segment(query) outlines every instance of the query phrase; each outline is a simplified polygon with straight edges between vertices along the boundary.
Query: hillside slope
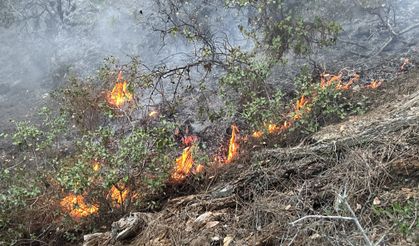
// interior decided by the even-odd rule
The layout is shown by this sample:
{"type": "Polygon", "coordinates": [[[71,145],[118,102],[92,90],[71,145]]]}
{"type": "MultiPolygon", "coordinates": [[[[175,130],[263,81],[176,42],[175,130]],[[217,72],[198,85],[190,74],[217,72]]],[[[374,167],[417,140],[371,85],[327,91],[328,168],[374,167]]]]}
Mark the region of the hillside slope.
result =
{"type": "Polygon", "coordinates": [[[419,172],[419,101],[418,70],[413,72],[386,84],[379,90],[371,94],[373,110],[364,115],[353,117],[341,123],[325,127],[308,141],[292,148],[265,149],[251,153],[246,162],[230,164],[220,170],[221,175],[213,177],[213,182],[200,192],[170,199],[161,211],[152,213],[137,213],[112,224],[112,232],[85,235],[85,245],[351,245],[370,245],[382,243],[386,245],[418,245],[419,225],[417,217],[419,192],[418,184],[419,172]]]}

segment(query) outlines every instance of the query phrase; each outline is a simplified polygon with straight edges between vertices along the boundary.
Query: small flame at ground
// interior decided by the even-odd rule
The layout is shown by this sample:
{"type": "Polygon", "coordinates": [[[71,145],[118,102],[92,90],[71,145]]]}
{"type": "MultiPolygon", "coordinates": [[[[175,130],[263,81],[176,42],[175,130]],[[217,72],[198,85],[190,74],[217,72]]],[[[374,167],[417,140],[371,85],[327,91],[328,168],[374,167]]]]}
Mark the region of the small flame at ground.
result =
{"type": "Polygon", "coordinates": [[[176,167],[175,171],[171,176],[172,181],[176,183],[183,181],[190,174],[193,163],[192,151],[191,150],[192,147],[188,147],[183,150],[183,151],[182,155],[176,159],[176,167]]]}
{"type": "Polygon", "coordinates": [[[280,131],[280,127],[275,124],[268,124],[267,127],[268,132],[271,133],[275,133],[280,131]]]}
{"type": "Polygon", "coordinates": [[[114,206],[118,208],[123,205],[128,195],[129,191],[129,189],[124,186],[126,185],[118,185],[118,187],[117,188],[114,184],[111,188],[111,189],[109,192],[109,196],[111,200],[114,204],[114,206]]]}
{"type": "Polygon", "coordinates": [[[229,143],[228,155],[227,158],[226,163],[230,163],[237,155],[239,146],[237,142],[237,135],[239,131],[237,126],[235,125],[231,125],[232,133],[229,143]]]}
{"type": "Polygon", "coordinates": [[[196,174],[202,173],[203,172],[205,167],[203,166],[205,165],[199,164],[200,165],[196,166],[193,173],[196,174]]]}
{"type": "Polygon", "coordinates": [[[186,146],[190,146],[198,140],[198,137],[194,135],[189,135],[191,136],[184,136],[182,139],[182,143],[186,146]]]}
{"type": "Polygon", "coordinates": [[[127,81],[123,81],[122,72],[121,70],[118,75],[118,78],[116,83],[114,87],[107,97],[108,103],[116,107],[121,107],[127,102],[132,101],[133,97],[132,93],[128,91],[128,85],[127,81]]]}
{"type": "Polygon", "coordinates": [[[323,73],[322,75],[321,73],[321,82],[320,84],[321,88],[325,88],[332,85],[334,83],[339,83],[341,81],[342,77],[342,75],[332,75],[323,73]],[[325,79],[328,78],[330,79],[325,79]]]}
{"type": "Polygon", "coordinates": [[[254,133],[253,131],[252,137],[257,138],[259,138],[263,136],[263,131],[255,131],[254,133]]]}
{"type": "Polygon", "coordinates": [[[96,172],[98,172],[100,170],[101,166],[100,162],[99,162],[95,160],[94,162],[93,160],[92,169],[96,172]]]}
{"type": "Polygon", "coordinates": [[[90,205],[86,204],[83,196],[82,195],[78,195],[70,194],[61,200],[60,204],[64,211],[68,212],[70,216],[77,219],[87,217],[98,212],[99,208],[97,205],[90,205]]]}
{"type": "MultiPolygon", "coordinates": [[[[295,115],[293,116],[294,120],[300,120],[303,112],[301,112],[306,105],[307,105],[308,101],[304,95],[298,100],[297,101],[295,107],[295,115]]],[[[308,111],[310,110],[306,108],[306,111],[308,111]]]]}
{"type": "Polygon", "coordinates": [[[377,80],[373,80],[370,84],[366,85],[366,87],[372,89],[376,89],[381,86],[382,82],[382,81],[377,80]]]}

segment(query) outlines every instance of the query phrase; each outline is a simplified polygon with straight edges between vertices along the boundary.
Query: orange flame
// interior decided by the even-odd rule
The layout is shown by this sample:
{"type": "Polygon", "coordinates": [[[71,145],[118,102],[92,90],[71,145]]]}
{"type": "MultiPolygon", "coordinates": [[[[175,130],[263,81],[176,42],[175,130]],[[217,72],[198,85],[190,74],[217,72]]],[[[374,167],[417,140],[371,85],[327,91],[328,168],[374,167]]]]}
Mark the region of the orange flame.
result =
{"type": "Polygon", "coordinates": [[[287,121],[285,121],[281,127],[281,131],[283,131],[287,129],[291,126],[291,123],[287,121]]]}
{"type": "Polygon", "coordinates": [[[259,138],[263,136],[263,131],[256,131],[254,132],[253,132],[252,136],[255,138],[259,138]]]}
{"type": "MultiPolygon", "coordinates": [[[[302,112],[301,111],[307,104],[309,102],[308,99],[306,99],[304,95],[298,100],[297,101],[295,107],[295,115],[293,116],[294,120],[300,120],[302,116],[302,112]]],[[[305,109],[308,111],[309,111],[309,109],[305,109]]]]}
{"type": "Polygon", "coordinates": [[[331,85],[335,82],[335,83],[339,83],[341,80],[342,76],[341,74],[337,75],[333,75],[322,73],[321,76],[321,81],[320,85],[322,89],[323,88],[327,87],[331,85]],[[326,77],[330,77],[330,79],[326,79],[326,77]]]}
{"type": "Polygon", "coordinates": [[[117,187],[114,185],[113,185],[110,190],[108,195],[116,208],[118,208],[123,205],[126,200],[127,197],[129,192],[129,189],[124,186],[126,185],[118,185],[118,187],[117,187]]]}
{"type": "Polygon", "coordinates": [[[80,195],[69,194],[69,195],[62,199],[60,203],[61,206],[64,211],[68,212],[70,216],[77,219],[87,217],[98,212],[99,208],[97,205],[87,205],[84,200],[84,196],[80,195]]]}
{"type": "Polygon", "coordinates": [[[200,164],[197,166],[196,166],[193,173],[196,174],[202,173],[204,170],[205,169],[204,165],[200,164]]]}
{"type": "Polygon", "coordinates": [[[119,108],[122,107],[125,103],[130,101],[133,99],[133,95],[128,89],[128,84],[126,80],[122,82],[123,78],[122,75],[122,71],[120,71],[118,75],[118,78],[116,83],[114,87],[107,97],[108,103],[114,106],[119,108]]]}
{"type": "Polygon", "coordinates": [[[370,84],[366,85],[366,88],[375,89],[376,89],[381,86],[382,82],[382,81],[377,80],[373,80],[370,84]]]}
{"type": "Polygon", "coordinates": [[[183,151],[182,155],[176,159],[176,167],[175,171],[171,176],[172,181],[176,183],[183,181],[189,174],[193,165],[193,159],[191,149],[193,147],[188,147],[183,150],[183,151]]]}
{"type": "Polygon", "coordinates": [[[279,127],[275,124],[268,124],[267,127],[268,132],[271,133],[275,133],[280,131],[280,127],[279,127]]]}
{"type": "Polygon", "coordinates": [[[237,155],[239,146],[237,142],[237,134],[239,131],[237,126],[235,125],[231,125],[232,133],[229,143],[228,155],[227,158],[226,163],[230,163],[237,155]]]}
{"type": "Polygon", "coordinates": [[[351,89],[352,85],[356,82],[359,81],[360,77],[359,74],[355,74],[346,84],[342,85],[342,83],[338,83],[336,86],[336,89],[339,90],[347,90],[351,89]]]}

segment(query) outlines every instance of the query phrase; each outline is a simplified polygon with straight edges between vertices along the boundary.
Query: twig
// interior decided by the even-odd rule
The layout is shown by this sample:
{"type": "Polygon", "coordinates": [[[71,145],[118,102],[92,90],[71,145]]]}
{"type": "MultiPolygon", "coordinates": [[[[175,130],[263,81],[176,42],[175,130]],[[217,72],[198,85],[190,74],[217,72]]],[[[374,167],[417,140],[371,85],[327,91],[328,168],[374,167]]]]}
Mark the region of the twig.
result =
{"type": "Polygon", "coordinates": [[[322,219],[328,219],[347,220],[354,221],[354,218],[350,217],[336,216],[332,216],[314,215],[307,215],[288,224],[295,226],[294,225],[296,224],[303,220],[311,218],[322,219]]]}
{"type": "Polygon", "coordinates": [[[343,203],[352,216],[353,217],[335,216],[311,215],[305,216],[289,224],[294,226],[297,223],[301,221],[309,218],[324,219],[346,220],[353,221],[356,225],[359,231],[361,232],[366,244],[366,245],[370,246],[374,245],[369,238],[361,225],[354,212],[347,201],[347,199],[346,190],[345,190],[342,195],[338,195],[341,203],[343,203]]]}
{"type": "Polygon", "coordinates": [[[404,29],[398,33],[400,35],[405,33],[415,28],[419,27],[419,23],[415,23],[417,24],[414,24],[404,29]]]}
{"type": "Polygon", "coordinates": [[[354,212],[347,201],[346,196],[342,197],[341,197],[343,202],[348,210],[351,214],[353,216],[352,218],[358,228],[358,229],[362,234],[366,243],[368,246],[372,246],[373,244],[370,240],[368,236],[367,236],[365,231],[361,225],[354,212]]]}

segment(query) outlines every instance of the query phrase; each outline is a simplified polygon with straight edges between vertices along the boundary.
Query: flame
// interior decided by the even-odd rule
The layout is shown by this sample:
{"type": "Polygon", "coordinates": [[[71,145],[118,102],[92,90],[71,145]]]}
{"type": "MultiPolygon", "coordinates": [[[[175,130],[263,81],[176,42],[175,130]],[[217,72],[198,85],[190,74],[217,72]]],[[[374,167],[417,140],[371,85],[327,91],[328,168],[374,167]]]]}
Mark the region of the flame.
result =
{"type": "Polygon", "coordinates": [[[337,75],[333,75],[322,73],[321,76],[321,82],[320,84],[321,88],[325,88],[331,85],[335,82],[335,83],[339,83],[341,81],[342,77],[342,75],[341,74],[337,75]],[[330,79],[325,79],[328,78],[329,78],[330,76],[330,79]]]}
{"type": "Polygon", "coordinates": [[[191,136],[184,136],[182,139],[182,143],[186,146],[190,146],[198,140],[198,137],[194,135],[189,135],[191,136]]]}
{"type": "Polygon", "coordinates": [[[291,126],[291,123],[287,121],[285,121],[281,127],[281,131],[283,131],[287,129],[291,126]]]}
{"type": "Polygon", "coordinates": [[[204,170],[204,165],[200,164],[197,166],[196,166],[193,173],[196,174],[202,173],[204,170]]]}
{"type": "Polygon", "coordinates": [[[342,83],[338,83],[336,86],[336,89],[339,90],[350,90],[352,86],[355,82],[358,82],[360,78],[359,74],[355,74],[346,84],[342,85],[342,83]]]}
{"type": "Polygon", "coordinates": [[[84,198],[82,195],[78,195],[70,194],[69,195],[62,199],[60,203],[60,204],[64,211],[68,212],[70,216],[77,219],[87,217],[98,212],[99,208],[97,205],[89,205],[85,203],[84,198]]]}
{"type": "Polygon", "coordinates": [[[278,125],[274,124],[270,123],[272,124],[269,124],[267,125],[267,129],[269,133],[275,133],[280,131],[280,127],[278,125]]]}
{"type": "Polygon", "coordinates": [[[100,162],[99,162],[95,160],[94,162],[93,160],[92,169],[96,172],[98,172],[100,170],[101,166],[100,162]]]}
{"type": "Polygon", "coordinates": [[[259,138],[263,136],[263,131],[255,131],[254,133],[253,131],[252,137],[257,138],[259,138]]]}
{"type": "Polygon", "coordinates": [[[226,163],[230,163],[236,156],[238,153],[238,148],[239,146],[237,142],[237,136],[236,136],[239,131],[237,126],[235,125],[231,125],[232,133],[229,143],[228,155],[227,158],[226,163]]]}
{"type": "Polygon", "coordinates": [[[118,208],[123,205],[126,200],[127,197],[129,192],[129,189],[124,186],[126,185],[118,185],[118,187],[114,185],[110,189],[108,197],[110,197],[111,201],[113,202],[114,206],[118,208]]]}
{"type": "Polygon", "coordinates": [[[121,70],[118,75],[118,78],[116,83],[114,87],[107,97],[108,103],[119,108],[120,107],[122,107],[125,103],[131,101],[133,98],[133,94],[127,89],[128,85],[127,81],[123,81],[122,72],[121,70]]]}
{"type": "Polygon", "coordinates": [[[370,84],[366,85],[366,88],[375,89],[376,89],[381,86],[382,82],[382,81],[377,80],[373,80],[370,84]]]}
{"type": "Polygon", "coordinates": [[[191,148],[193,147],[188,147],[183,150],[183,151],[182,155],[176,159],[176,166],[175,171],[171,176],[172,181],[176,182],[175,183],[183,181],[189,174],[193,165],[193,160],[191,148]]]}
{"type": "MultiPolygon", "coordinates": [[[[304,95],[299,99],[298,99],[295,105],[295,115],[293,116],[294,120],[300,120],[303,112],[301,112],[302,110],[307,104],[309,102],[304,95]]],[[[309,111],[309,109],[305,109],[308,111],[309,111]]]]}

